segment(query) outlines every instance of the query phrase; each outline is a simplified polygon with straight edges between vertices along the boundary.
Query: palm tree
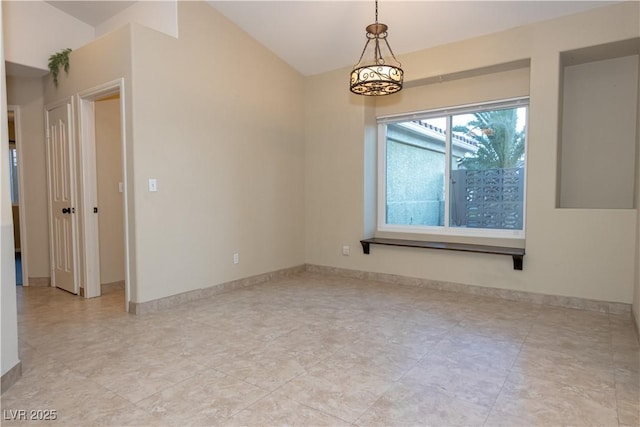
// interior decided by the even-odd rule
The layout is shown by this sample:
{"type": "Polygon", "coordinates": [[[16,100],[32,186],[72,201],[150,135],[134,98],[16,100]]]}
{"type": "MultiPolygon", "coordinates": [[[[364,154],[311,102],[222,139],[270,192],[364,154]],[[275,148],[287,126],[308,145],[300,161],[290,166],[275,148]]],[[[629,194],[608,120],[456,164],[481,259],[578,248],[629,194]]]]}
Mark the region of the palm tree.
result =
{"type": "Polygon", "coordinates": [[[510,168],[520,167],[523,165],[525,145],[525,129],[517,131],[517,109],[513,109],[493,110],[474,113],[475,119],[465,125],[453,127],[453,131],[462,133],[478,142],[478,149],[476,153],[458,160],[459,166],[466,169],[479,170],[510,168]]]}

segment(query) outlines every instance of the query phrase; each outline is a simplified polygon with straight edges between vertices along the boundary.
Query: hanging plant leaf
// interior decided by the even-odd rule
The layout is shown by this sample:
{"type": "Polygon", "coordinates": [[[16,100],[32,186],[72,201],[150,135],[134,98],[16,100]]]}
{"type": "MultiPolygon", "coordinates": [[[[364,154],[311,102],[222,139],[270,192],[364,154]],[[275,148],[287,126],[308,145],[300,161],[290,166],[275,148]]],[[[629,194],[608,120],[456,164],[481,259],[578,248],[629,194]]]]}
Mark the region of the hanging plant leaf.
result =
{"type": "Polygon", "coordinates": [[[72,50],[71,48],[66,48],[54,54],[49,57],[48,67],[52,75],[54,84],[57,88],[58,84],[58,77],[61,66],[68,75],[69,67],[70,67],[69,60],[69,55],[72,50]]]}

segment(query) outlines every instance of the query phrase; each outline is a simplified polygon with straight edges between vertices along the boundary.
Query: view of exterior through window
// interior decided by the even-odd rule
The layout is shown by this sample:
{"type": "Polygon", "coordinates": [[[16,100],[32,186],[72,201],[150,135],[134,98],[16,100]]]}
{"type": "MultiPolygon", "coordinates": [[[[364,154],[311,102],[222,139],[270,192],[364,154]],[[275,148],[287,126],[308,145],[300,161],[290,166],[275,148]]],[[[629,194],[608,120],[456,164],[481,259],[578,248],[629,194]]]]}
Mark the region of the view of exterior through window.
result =
{"type": "Polygon", "coordinates": [[[464,234],[466,229],[485,229],[489,238],[492,230],[508,230],[510,236],[523,237],[524,228],[525,176],[525,151],[527,106],[521,104],[515,107],[493,106],[489,108],[463,109],[457,114],[430,114],[426,117],[382,124],[384,151],[384,191],[380,194],[384,199],[384,223],[381,228],[397,229],[406,228],[416,231],[464,234]]]}
{"type": "Polygon", "coordinates": [[[17,151],[15,145],[11,144],[9,150],[9,163],[10,181],[11,199],[13,204],[17,204],[19,199],[18,186],[18,174],[17,151]]]}

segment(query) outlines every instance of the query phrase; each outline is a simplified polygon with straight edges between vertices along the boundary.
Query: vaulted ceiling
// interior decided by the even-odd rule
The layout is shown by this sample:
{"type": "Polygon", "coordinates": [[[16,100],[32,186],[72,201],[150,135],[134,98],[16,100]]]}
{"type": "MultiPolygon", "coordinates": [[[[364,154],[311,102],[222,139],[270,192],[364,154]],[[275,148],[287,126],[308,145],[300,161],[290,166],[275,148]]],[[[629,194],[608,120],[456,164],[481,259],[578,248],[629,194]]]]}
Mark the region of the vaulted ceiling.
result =
{"type": "MultiPolygon", "coordinates": [[[[336,1],[223,1],[213,0],[207,2],[265,46],[304,75],[311,75],[351,65],[357,61],[365,42],[365,27],[374,21],[374,4],[373,0],[336,1]]],[[[401,54],[524,25],[580,12],[616,2],[594,1],[448,1],[425,0],[421,1],[379,0],[379,21],[389,25],[389,41],[395,53],[401,58],[401,54]]],[[[55,0],[47,2],[86,23],[95,26],[135,3],[131,1],[62,1],[55,0]]]]}

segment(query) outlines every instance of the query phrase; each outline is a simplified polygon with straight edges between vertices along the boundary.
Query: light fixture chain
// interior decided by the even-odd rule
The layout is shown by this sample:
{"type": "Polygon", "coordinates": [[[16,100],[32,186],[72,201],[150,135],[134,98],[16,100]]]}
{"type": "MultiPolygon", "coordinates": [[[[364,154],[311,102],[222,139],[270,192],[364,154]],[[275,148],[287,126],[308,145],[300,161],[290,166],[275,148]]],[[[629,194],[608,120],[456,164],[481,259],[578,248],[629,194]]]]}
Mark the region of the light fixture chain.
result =
{"type": "Polygon", "coordinates": [[[378,24],[378,0],[375,0],[375,23],[378,24]]]}

